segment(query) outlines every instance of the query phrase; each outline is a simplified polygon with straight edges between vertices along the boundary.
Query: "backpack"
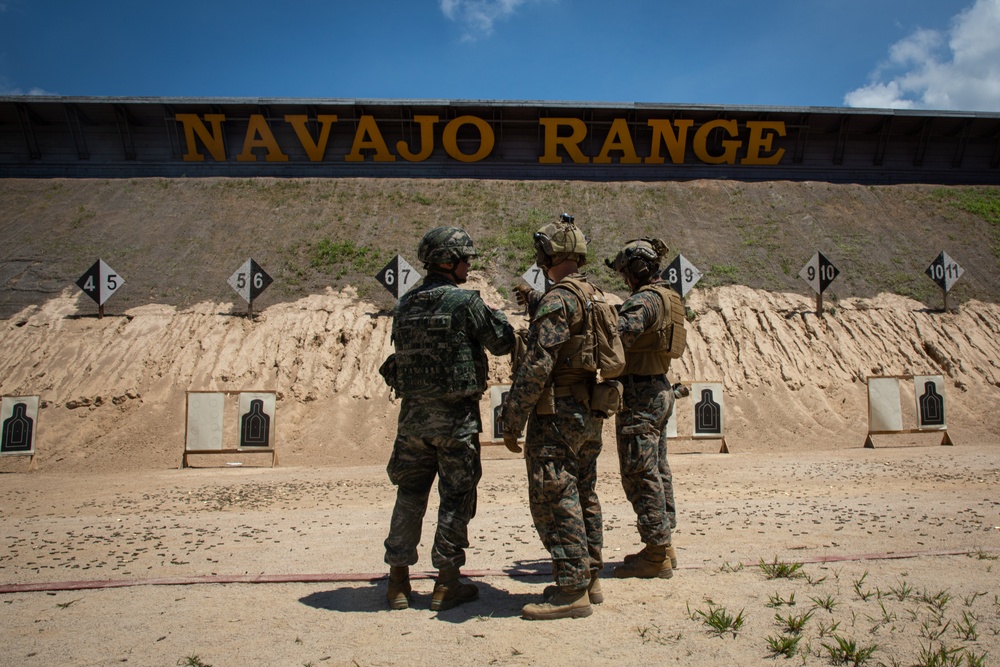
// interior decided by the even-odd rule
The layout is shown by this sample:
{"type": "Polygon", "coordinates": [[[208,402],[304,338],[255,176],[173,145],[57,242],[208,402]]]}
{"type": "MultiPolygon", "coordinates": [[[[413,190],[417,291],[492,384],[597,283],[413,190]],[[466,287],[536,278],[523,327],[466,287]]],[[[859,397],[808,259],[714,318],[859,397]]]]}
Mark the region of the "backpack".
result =
{"type": "Polygon", "coordinates": [[[583,305],[587,322],[587,335],[592,341],[596,365],[603,380],[617,378],[624,372],[626,365],[625,351],[618,330],[618,315],[616,310],[607,300],[604,294],[594,286],[586,282],[575,279],[565,279],[559,283],[557,287],[564,287],[573,293],[583,305]]]}

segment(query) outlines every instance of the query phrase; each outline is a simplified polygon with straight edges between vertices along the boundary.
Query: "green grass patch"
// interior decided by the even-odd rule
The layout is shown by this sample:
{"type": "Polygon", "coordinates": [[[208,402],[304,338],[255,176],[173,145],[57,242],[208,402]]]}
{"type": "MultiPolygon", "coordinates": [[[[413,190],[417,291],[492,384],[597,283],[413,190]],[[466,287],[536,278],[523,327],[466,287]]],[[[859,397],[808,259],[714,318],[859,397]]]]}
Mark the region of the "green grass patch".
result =
{"type": "Polygon", "coordinates": [[[310,263],[313,268],[329,272],[348,265],[358,272],[368,274],[378,270],[381,257],[381,253],[378,249],[363,245],[356,245],[351,241],[336,242],[329,239],[324,239],[310,247],[310,263]]]}

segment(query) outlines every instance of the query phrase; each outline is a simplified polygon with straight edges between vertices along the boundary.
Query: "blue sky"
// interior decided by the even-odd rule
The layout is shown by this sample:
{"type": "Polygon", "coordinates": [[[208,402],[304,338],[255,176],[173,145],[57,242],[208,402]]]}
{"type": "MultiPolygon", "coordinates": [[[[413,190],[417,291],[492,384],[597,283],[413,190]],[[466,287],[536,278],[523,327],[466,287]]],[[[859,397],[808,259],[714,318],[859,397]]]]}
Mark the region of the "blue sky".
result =
{"type": "Polygon", "coordinates": [[[1000,0],[564,0],[240,0],[0,0],[0,95],[38,94],[63,96],[468,99],[679,104],[912,108],[1000,111],[1000,0]]]}

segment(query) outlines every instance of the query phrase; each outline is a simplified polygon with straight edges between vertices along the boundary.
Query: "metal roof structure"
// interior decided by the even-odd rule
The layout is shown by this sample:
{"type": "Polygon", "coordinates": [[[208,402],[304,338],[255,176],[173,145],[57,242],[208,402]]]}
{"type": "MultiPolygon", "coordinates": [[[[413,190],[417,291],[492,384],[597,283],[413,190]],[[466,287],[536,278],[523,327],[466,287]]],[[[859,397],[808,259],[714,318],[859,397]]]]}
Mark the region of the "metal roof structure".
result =
{"type": "Polygon", "coordinates": [[[914,183],[1000,185],[1000,113],[803,107],[680,105],[631,103],[465,100],[207,98],[149,98],[0,96],[0,177],[53,178],[203,177],[208,176],[467,178],[638,181],[709,179],[818,181],[877,184],[914,183]]]}

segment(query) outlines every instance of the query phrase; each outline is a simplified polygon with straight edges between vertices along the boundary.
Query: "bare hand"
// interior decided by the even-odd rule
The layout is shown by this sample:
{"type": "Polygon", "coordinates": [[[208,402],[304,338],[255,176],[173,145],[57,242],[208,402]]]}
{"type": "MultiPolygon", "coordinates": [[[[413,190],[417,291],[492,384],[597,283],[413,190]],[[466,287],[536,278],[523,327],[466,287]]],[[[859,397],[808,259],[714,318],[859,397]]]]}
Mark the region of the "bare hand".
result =
{"type": "Polygon", "coordinates": [[[515,434],[503,433],[504,446],[510,451],[514,453],[518,453],[522,452],[522,449],[518,443],[518,436],[515,434]]]}

